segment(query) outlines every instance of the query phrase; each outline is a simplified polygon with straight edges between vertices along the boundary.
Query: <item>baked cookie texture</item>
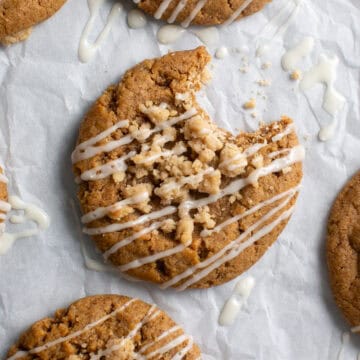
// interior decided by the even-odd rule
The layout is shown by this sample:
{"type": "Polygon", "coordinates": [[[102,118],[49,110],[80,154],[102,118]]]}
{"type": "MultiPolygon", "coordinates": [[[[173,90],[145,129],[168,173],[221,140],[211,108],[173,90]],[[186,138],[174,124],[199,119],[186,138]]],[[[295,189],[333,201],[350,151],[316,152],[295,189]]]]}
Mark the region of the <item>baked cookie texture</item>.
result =
{"type": "Polygon", "coordinates": [[[0,44],[8,45],[25,40],[31,33],[31,27],[45,20],[54,14],[67,0],[0,0],[0,44]]]}
{"type": "Polygon", "coordinates": [[[335,300],[337,304],[350,324],[355,327],[360,325],[360,224],[360,172],[358,172],[346,185],[337,197],[330,214],[328,225],[327,248],[327,259],[331,286],[335,300]]]}
{"type": "Polygon", "coordinates": [[[182,23],[186,26],[191,24],[198,25],[217,25],[231,22],[251,15],[263,9],[264,6],[272,0],[233,0],[231,1],[225,0],[141,0],[139,1],[134,1],[141,9],[157,18],[170,22],[182,23]]]}
{"type": "Polygon", "coordinates": [[[81,299],[72,304],[66,309],[57,310],[53,318],[46,318],[37,322],[24,332],[17,343],[10,348],[7,359],[54,359],[75,360],[90,359],[123,360],[148,359],[159,360],[176,359],[191,360],[200,359],[200,350],[191,337],[185,334],[183,330],[163,311],[140,300],[117,295],[97,295],[81,299]]]}
{"type": "Polygon", "coordinates": [[[91,235],[105,259],[126,275],[159,284],[164,288],[171,286],[182,290],[188,287],[203,288],[222,284],[236,277],[255,263],[276,239],[288,221],[298,194],[298,186],[302,177],[303,148],[299,145],[292,121],[286,117],[277,122],[261,127],[256,133],[241,133],[235,136],[217,126],[197,103],[195,94],[209,78],[207,66],[211,58],[203,46],[194,50],[171,53],[161,58],[145,61],[128,71],[119,84],[109,87],[87,114],[81,125],[77,146],[72,156],[74,170],[79,186],[78,196],[83,213],[84,233],[91,235]]]}

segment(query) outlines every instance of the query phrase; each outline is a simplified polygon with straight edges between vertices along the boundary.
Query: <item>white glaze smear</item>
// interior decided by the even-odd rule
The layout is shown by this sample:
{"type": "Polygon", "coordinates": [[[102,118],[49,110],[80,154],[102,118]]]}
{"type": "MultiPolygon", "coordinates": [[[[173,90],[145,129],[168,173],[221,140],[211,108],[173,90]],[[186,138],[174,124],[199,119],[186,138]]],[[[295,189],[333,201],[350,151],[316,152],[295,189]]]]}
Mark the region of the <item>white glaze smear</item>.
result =
{"type": "Polygon", "coordinates": [[[27,221],[31,221],[36,223],[37,227],[32,229],[22,231],[13,233],[3,233],[0,237],[0,255],[5,254],[12,246],[17,240],[37,235],[43,230],[45,230],[49,227],[50,221],[49,217],[43,210],[36,206],[28,203],[26,203],[16,196],[9,196],[9,205],[13,210],[17,210],[24,211],[24,216],[14,216],[10,217],[10,221],[14,223],[23,223],[27,221]]]}
{"type": "Polygon", "coordinates": [[[323,109],[333,116],[344,107],[345,99],[343,95],[338,92],[335,88],[335,83],[337,75],[338,58],[334,56],[330,58],[323,54],[320,56],[318,64],[305,73],[303,78],[300,84],[300,88],[304,91],[308,90],[319,84],[324,84],[326,88],[323,99],[323,109]]]}
{"type": "Polygon", "coordinates": [[[295,70],[298,63],[305,57],[310,54],[313,49],[314,45],[314,39],[311,37],[305,37],[304,39],[293,48],[287,51],[283,56],[281,62],[282,66],[284,70],[289,71],[295,70]]]}
{"type": "Polygon", "coordinates": [[[106,0],[88,0],[88,4],[90,12],[90,17],[85,27],[81,36],[80,41],[79,49],[78,53],[80,61],[84,62],[88,62],[94,55],[100,47],[107,37],[115,21],[122,9],[122,5],[119,3],[114,4],[111,10],[104,28],[99,35],[94,43],[92,45],[88,40],[101,7],[102,7],[106,0]]]}
{"type": "Polygon", "coordinates": [[[160,28],[157,33],[157,38],[160,43],[165,45],[174,43],[182,37],[185,32],[185,28],[184,30],[181,26],[175,25],[165,25],[161,27],[160,28]]]}
{"type": "Polygon", "coordinates": [[[147,19],[144,13],[141,11],[137,9],[132,9],[128,14],[127,20],[129,28],[136,29],[143,28],[145,27],[147,23],[147,19]]]}
{"type": "Polygon", "coordinates": [[[232,295],[226,302],[220,314],[219,319],[219,324],[222,326],[228,326],[232,325],[235,321],[237,316],[241,309],[245,304],[250,295],[252,290],[255,285],[255,279],[252,277],[248,277],[240,280],[236,285],[232,295]]]}
{"type": "Polygon", "coordinates": [[[206,28],[193,31],[193,32],[205,45],[209,47],[217,45],[219,42],[219,30],[215,27],[208,27],[206,28]]]}

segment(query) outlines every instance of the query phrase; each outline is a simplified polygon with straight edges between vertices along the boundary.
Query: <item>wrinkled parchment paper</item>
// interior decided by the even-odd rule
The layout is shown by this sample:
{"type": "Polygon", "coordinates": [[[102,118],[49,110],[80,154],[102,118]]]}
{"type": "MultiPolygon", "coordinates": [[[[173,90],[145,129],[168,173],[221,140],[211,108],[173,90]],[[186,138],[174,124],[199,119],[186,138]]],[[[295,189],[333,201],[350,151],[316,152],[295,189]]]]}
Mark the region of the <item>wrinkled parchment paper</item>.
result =
{"type": "MultiPolygon", "coordinates": [[[[89,14],[86,0],[69,0],[62,10],[47,22],[37,27],[28,41],[0,51],[0,157],[10,181],[11,192],[44,208],[52,218],[51,228],[36,238],[20,240],[0,261],[0,355],[3,359],[8,348],[30,324],[81,297],[101,293],[119,293],[141,298],[164,309],[190,333],[200,345],[206,360],[337,359],[341,344],[341,333],[349,329],[334,304],[329,288],[325,258],[325,231],[328,212],[337,193],[349,177],[360,168],[359,83],[360,53],[360,4],[358,0],[305,0],[286,34],[272,41],[269,52],[261,60],[254,58],[254,43],[257,35],[287,1],[275,0],[262,12],[220,31],[220,45],[242,49],[242,53],[234,53],[222,60],[213,59],[214,81],[198,96],[217,123],[233,131],[256,129],[259,120],[271,121],[284,114],[294,117],[300,138],[307,150],[303,186],[295,212],[288,226],[277,242],[248,273],[256,278],[256,287],[233,327],[218,327],[219,311],[235,285],[234,281],[218,288],[180,293],[171,290],[162,291],[149,284],[131,283],[110,273],[96,272],[86,269],[81,251],[76,217],[72,211],[71,200],[76,197],[71,169],[70,154],[75,142],[80,121],[90,106],[108,85],[119,80],[125,70],[146,58],[159,56],[171,49],[187,49],[199,45],[200,41],[190,33],[171,47],[159,45],[156,40],[157,22],[150,20],[145,29],[130,30],[126,24],[126,14],[124,10],[100,51],[89,64],[81,64],[77,57],[79,38],[89,14]],[[333,140],[323,143],[318,141],[319,122],[326,125],[331,118],[321,108],[323,89],[320,85],[304,95],[280,68],[281,55],[305,36],[316,38],[315,51],[298,67],[304,70],[316,62],[320,53],[335,54],[340,58],[336,87],[347,99],[347,106],[338,116],[337,134],[333,140]],[[242,109],[242,104],[258,92],[265,92],[267,100],[258,95],[257,120],[242,109]],[[254,82],[262,78],[272,80],[271,87],[261,88],[254,82]],[[249,57],[250,69],[245,75],[238,70],[249,57]],[[262,63],[268,61],[273,64],[270,69],[260,71],[262,63]]],[[[359,338],[353,336],[345,351],[345,359],[354,359],[360,347],[359,338]]],[[[108,0],[96,23],[96,32],[102,28],[112,3],[108,0]]],[[[130,0],[126,5],[126,11],[132,7],[130,0]]]]}

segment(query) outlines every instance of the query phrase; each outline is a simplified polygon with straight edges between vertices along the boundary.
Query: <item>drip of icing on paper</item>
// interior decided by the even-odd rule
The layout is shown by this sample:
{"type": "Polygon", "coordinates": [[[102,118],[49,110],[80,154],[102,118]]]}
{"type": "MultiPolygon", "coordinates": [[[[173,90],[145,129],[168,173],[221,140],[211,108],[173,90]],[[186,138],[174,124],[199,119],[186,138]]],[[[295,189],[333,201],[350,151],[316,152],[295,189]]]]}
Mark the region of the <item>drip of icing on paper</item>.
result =
{"type": "Polygon", "coordinates": [[[294,47],[287,51],[283,56],[281,62],[282,66],[285,71],[292,71],[296,69],[296,65],[305,57],[310,54],[313,49],[314,45],[314,39],[311,37],[305,37],[303,40],[294,47]]]}
{"type": "Polygon", "coordinates": [[[128,14],[127,20],[129,28],[136,29],[143,28],[145,27],[147,23],[147,19],[144,13],[141,11],[137,9],[132,9],[128,14]]]}
{"type": "Polygon", "coordinates": [[[111,10],[104,28],[103,29],[97,38],[95,42],[91,44],[88,39],[91,32],[94,26],[95,21],[101,7],[106,0],[88,0],[88,4],[90,12],[90,17],[83,31],[80,39],[80,43],[78,53],[80,61],[84,62],[88,62],[94,55],[107,37],[118,15],[121,11],[123,7],[120,3],[114,4],[111,10]]]}
{"type": "Polygon", "coordinates": [[[219,43],[219,32],[217,28],[215,27],[207,27],[209,28],[200,29],[192,32],[207,46],[210,47],[210,46],[214,46],[219,43]]]}
{"type": "Polygon", "coordinates": [[[229,55],[229,51],[227,47],[223,46],[219,48],[218,48],[215,53],[215,57],[219,59],[222,59],[228,56],[229,55]]]}
{"type": "Polygon", "coordinates": [[[157,37],[158,41],[162,44],[170,44],[175,42],[184,34],[185,30],[181,26],[175,25],[164,25],[158,30],[157,37]]]}
{"type": "Polygon", "coordinates": [[[342,335],[342,342],[341,347],[338,354],[337,359],[338,360],[344,360],[344,357],[345,347],[349,344],[350,340],[350,334],[348,332],[344,332],[342,335]]]}
{"type": "Polygon", "coordinates": [[[15,242],[17,240],[37,235],[43,230],[46,230],[50,224],[50,220],[47,214],[43,210],[36,206],[28,203],[26,203],[16,196],[9,196],[9,202],[11,209],[16,210],[24,211],[24,215],[13,215],[9,217],[10,222],[17,224],[21,224],[28,221],[32,221],[36,223],[37,227],[33,229],[26,230],[14,233],[3,233],[0,237],[0,255],[5,254],[12,246],[15,242]]]}
{"type": "Polygon", "coordinates": [[[344,106],[345,102],[345,97],[336,90],[334,85],[337,77],[337,72],[336,72],[339,60],[336,56],[329,58],[323,54],[320,56],[318,64],[305,73],[303,78],[300,84],[300,88],[304,91],[308,90],[312,88],[318,84],[324,84],[326,87],[323,100],[323,107],[330,115],[335,116],[337,112],[341,110],[344,106]]]}
{"type": "Polygon", "coordinates": [[[239,312],[246,302],[250,295],[252,291],[255,284],[255,279],[252,277],[247,277],[247,278],[240,280],[236,285],[232,295],[226,302],[220,314],[219,319],[219,324],[222,326],[229,326],[233,324],[239,312]]]}
{"type": "Polygon", "coordinates": [[[258,40],[256,42],[256,56],[259,57],[263,56],[270,48],[270,43],[284,34],[297,14],[301,5],[304,0],[294,0],[292,1],[287,1],[285,5],[278,14],[273,17],[257,36],[258,40]]]}

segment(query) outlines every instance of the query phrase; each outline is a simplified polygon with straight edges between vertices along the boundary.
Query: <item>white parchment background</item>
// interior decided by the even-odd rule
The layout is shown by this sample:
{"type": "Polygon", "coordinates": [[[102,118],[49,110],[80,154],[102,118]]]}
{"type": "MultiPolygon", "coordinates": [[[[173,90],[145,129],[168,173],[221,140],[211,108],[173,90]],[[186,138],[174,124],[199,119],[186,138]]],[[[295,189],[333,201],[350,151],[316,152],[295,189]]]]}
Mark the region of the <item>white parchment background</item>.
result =
{"type": "MultiPolygon", "coordinates": [[[[242,110],[241,105],[259,90],[267,92],[268,100],[259,100],[258,112],[267,121],[274,120],[284,113],[294,118],[301,139],[307,150],[303,188],[292,220],[277,242],[259,262],[248,271],[258,281],[248,304],[232,327],[219,327],[217,321],[220,309],[234,286],[234,282],[214,289],[184,292],[162,291],[148,284],[129,283],[112,274],[94,272],[85,268],[70,199],[75,197],[70,157],[81,119],[89,107],[109,84],[118,81],[125,70],[146,58],[158,56],[167,52],[168,47],[158,45],[156,38],[157,23],[151,20],[145,29],[131,30],[127,27],[125,11],[121,14],[101,52],[88,64],[81,64],[76,56],[80,35],[89,14],[86,0],[69,0],[62,10],[47,22],[37,27],[28,41],[0,51],[0,156],[11,183],[11,192],[46,209],[52,220],[51,228],[39,237],[20,241],[4,256],[0,257],[0,355],[3,359],[10,344],[33,322],[83,296],[101,293],[121,293],[154,302],[167,311],[194,336],[204,352],[204,358],[214,360],[337,359],[341,343],[341,334],[348,329],[332,299],[328,283],[324,249],[326,221],[329,209],[337,193],[346,181],[360,166],[359,87],[360,49],[360,2],[356,0],[305,0],[297,16],[285,35],[272,43],[264,61],[271,61],[273,66],[263,74],[273,82],[271,87],[262,90],[253,82],[262,78],[256,69],[262,63],[254,58],[254,39],[271,17],[278,13],[285,1],[275,0],[264,11],[220,32],[221,44],[229,47],[248,48],[251,70],[245,75],[240,72],[243,54],[233,54],[223,60],[214,60],[214,80],[202,94],[203,103],[216,122],[233,130],[256,128],[257,122],[242,110]],[[321,108],[322,86],[303,96],[280,68],[280,58],[284,50],[307,35],[314,36],[316,40],[314,53],[299,67],[305,69],[317,60],[319,53],[336,54],[340,60],[337,88],[347,97],[347,106],[339,116],[339,124],[336,137],[327,143],[318,142],[319,121],[325,125],[330,118],[321,108]]],[[[201,44],[195,36],[188,34],[170,49],[188,49],[201,44]]],[[[352,336],[351,343],[346,349],[344,359],[355,359],[360,343],[356,336],[352,336]]],[[[98,19],[96,29],[101,30],[112,2],[109,0],[98,19]]]]}

